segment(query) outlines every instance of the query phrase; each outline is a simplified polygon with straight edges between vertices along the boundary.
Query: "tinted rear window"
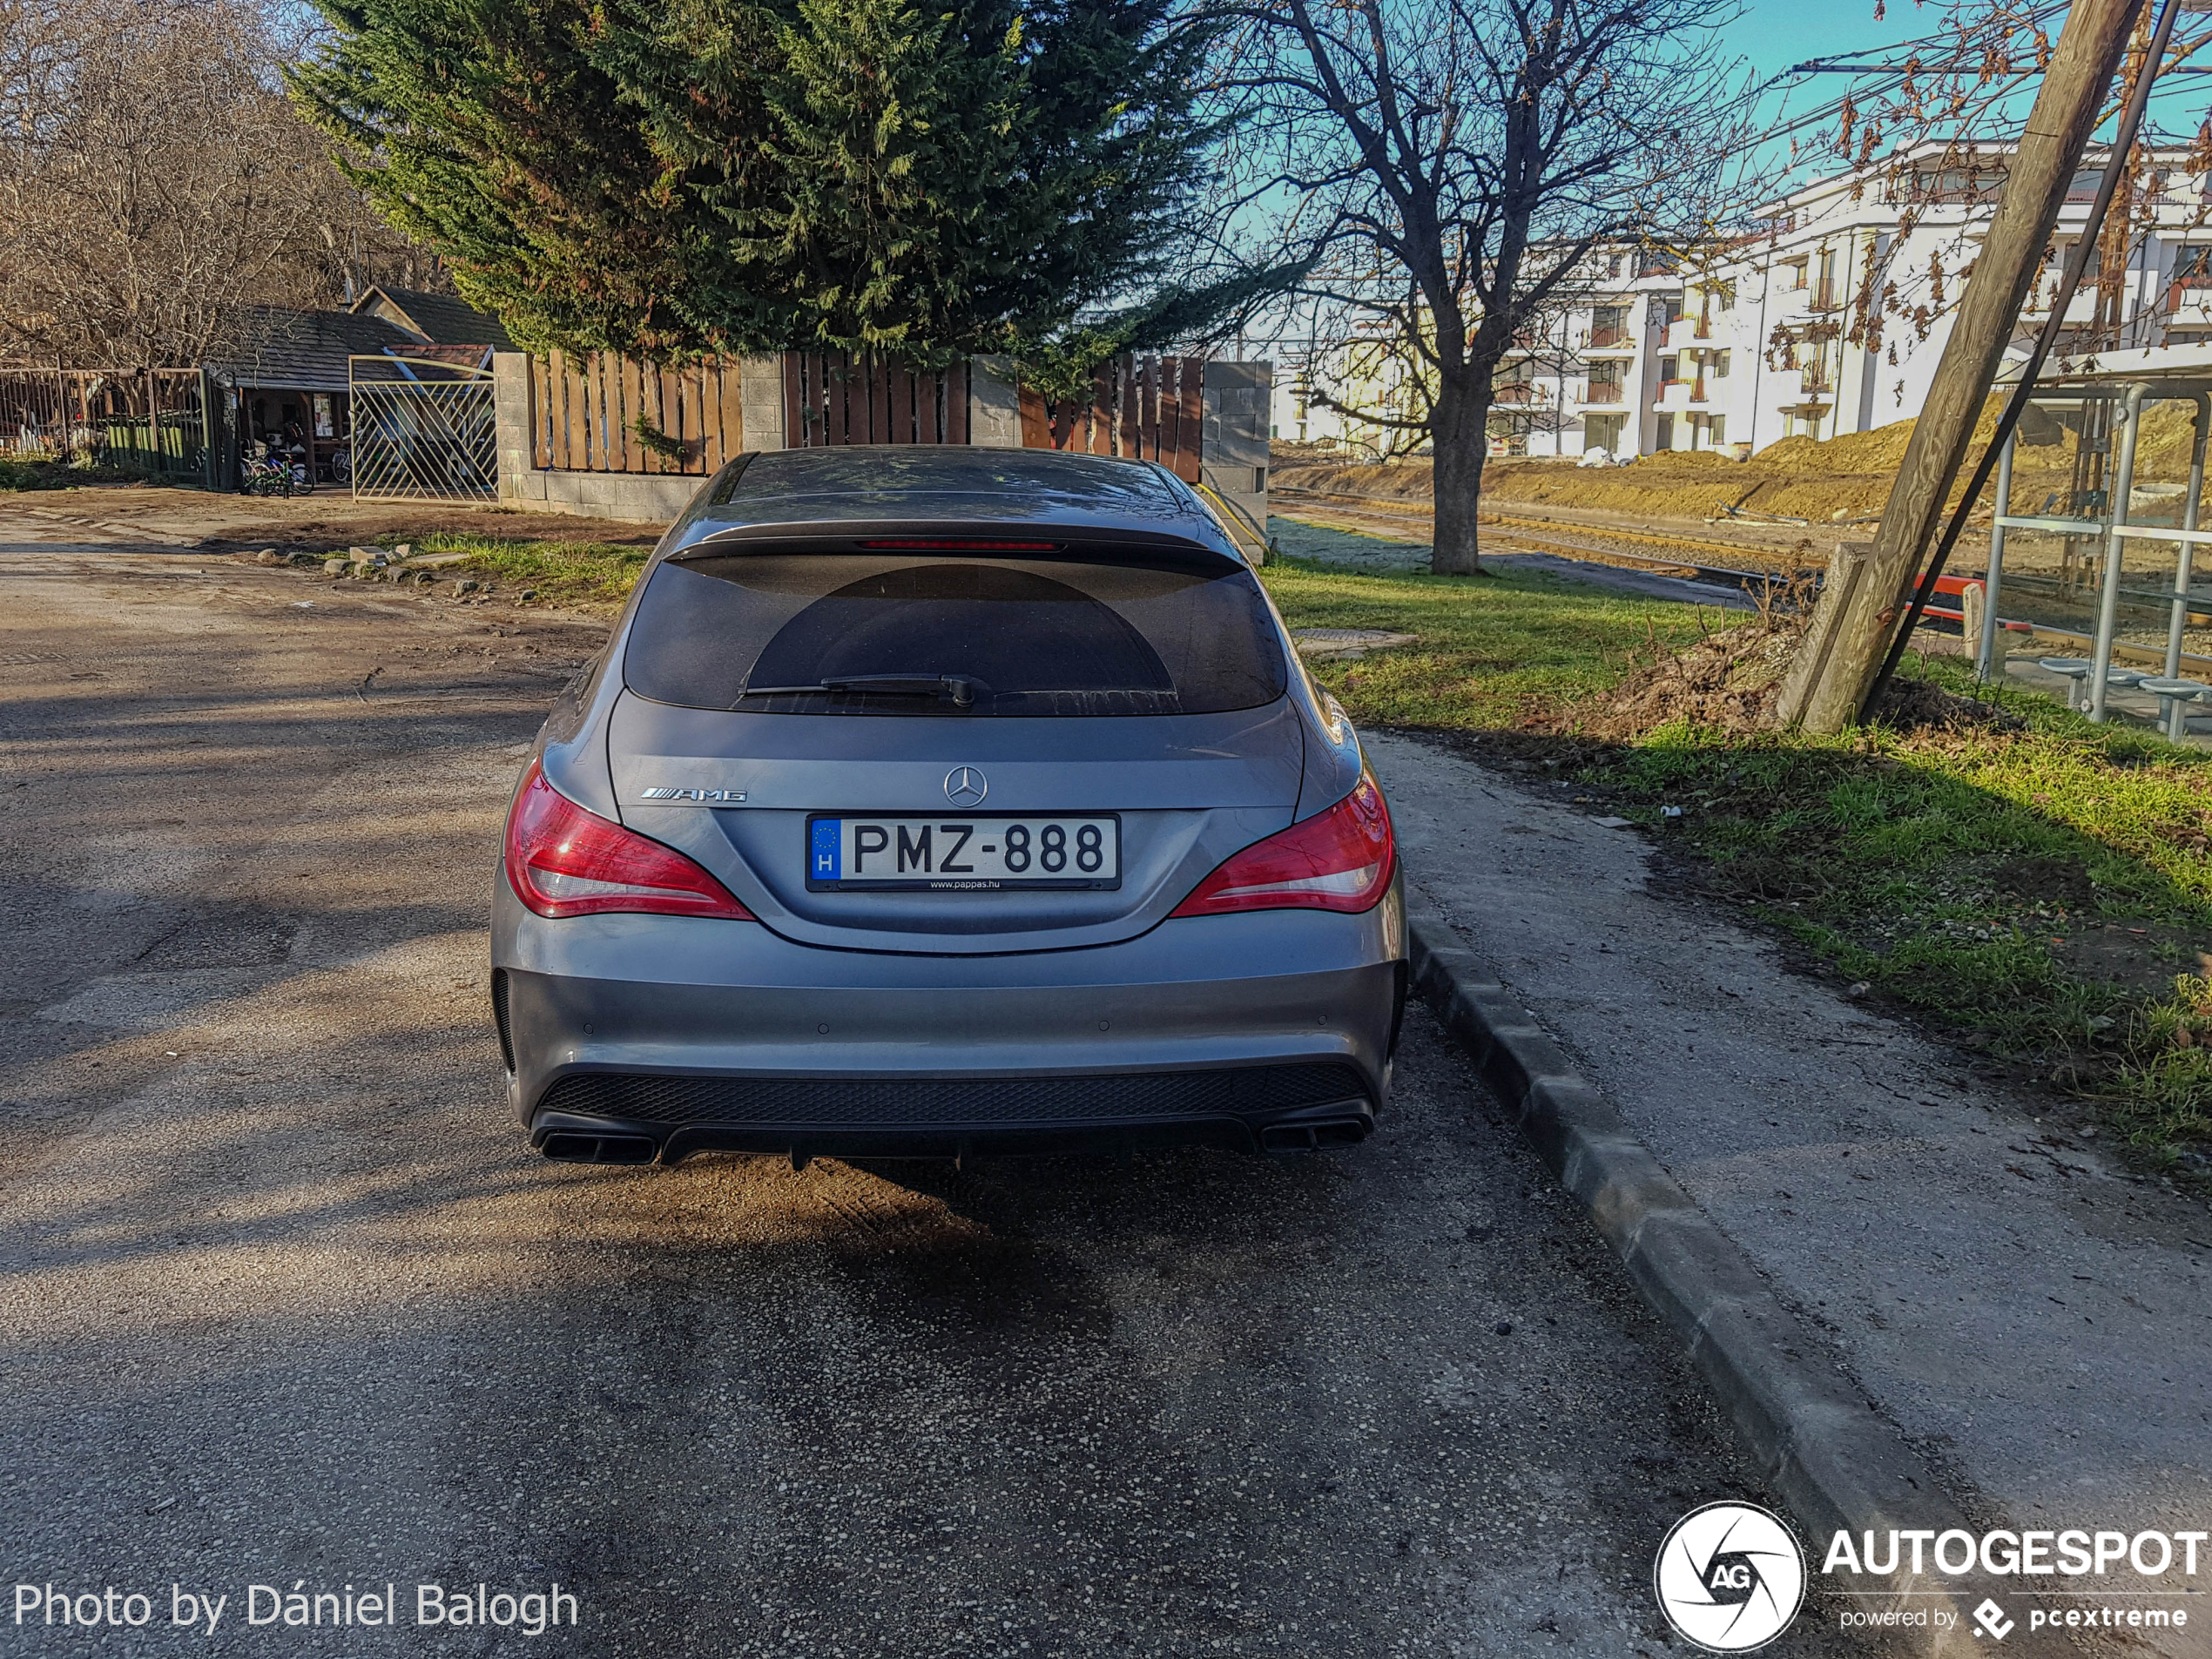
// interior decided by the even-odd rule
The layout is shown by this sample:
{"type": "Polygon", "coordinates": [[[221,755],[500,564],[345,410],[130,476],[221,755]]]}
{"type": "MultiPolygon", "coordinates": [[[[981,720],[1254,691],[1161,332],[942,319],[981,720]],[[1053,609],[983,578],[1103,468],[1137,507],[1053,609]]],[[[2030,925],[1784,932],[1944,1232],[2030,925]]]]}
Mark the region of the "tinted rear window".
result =
{"type": "Polygon", "coordinates": [[[1202,713],[1262,706],[1284,694],[1287,670],[1258,583],[1248,571],[1206,572],[1170,563],[962,557],[931,555],[745,555],[664,563],[651,574],[632,629],[624,663],[625,683],[640,695],[673,705],[774,712],[1027,716],[1202,713]],[[952,693],[895,692],[823,682],[873,678],[958,678],[973,706],[957,707],[952,693]]]}

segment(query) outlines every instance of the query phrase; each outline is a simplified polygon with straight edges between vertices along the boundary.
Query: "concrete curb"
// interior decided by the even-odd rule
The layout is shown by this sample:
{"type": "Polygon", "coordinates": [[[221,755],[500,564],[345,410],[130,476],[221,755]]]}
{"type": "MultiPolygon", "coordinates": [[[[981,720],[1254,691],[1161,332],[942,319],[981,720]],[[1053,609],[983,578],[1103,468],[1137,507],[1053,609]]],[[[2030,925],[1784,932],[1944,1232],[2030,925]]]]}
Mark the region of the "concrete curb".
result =
{"type": "MultiPolygon", "coordinates": [[[[1436,1012],[1567,1190],[1587,1207],[1600,1232],[1715,1393],[1741,1443],[1804,1530],[1816,1580],[1829,1541],[1838,1530],[1959,1529],[1979,1535],[1929,1470],[1854,1388],[1808,1356],[1822,1351],[1733,1242],[1710,1220],[1533,1016],[1486,975],[1433,901],[1409,883],[1406,893],[1413,988],[1436,1012]]],[[[1929,1605],[1927,1591],[1943,1589],[1973,1603],[1991,1588],[2017,1591],[2020,1586],[1899,1574],[1851,1581],[1888,1592],[1885,1605],[1901,1609],[1929,1605]]],[[[1892,1632],[1916,1653],[1973,1651],[1977,1639],[1966,1629],[1945,1635],[1909,1627],[1892,1632]]]]}

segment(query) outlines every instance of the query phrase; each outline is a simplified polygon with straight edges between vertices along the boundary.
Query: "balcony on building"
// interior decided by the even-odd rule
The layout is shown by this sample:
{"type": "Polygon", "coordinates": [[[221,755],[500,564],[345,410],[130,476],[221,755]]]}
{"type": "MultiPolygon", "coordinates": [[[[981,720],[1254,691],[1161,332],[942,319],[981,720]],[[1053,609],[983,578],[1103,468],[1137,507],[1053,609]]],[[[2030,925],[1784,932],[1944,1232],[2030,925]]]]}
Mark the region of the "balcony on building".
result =
{"type": "Polygon", "coordinates": [[[1592,379],[1587,383],[1581,401],[1585,406],[1599,408],[1618,408],[1625,405],[1625,387],[1620,381],[1592,379]]]}
{"type": "Polygon", "coordinates": [[[1639,343],[1629,327],[1624,324],[1595,325],[1590,329],[1584,350],[1588,354],[1633,354],[1636,350],[1639,343]]]}
{"type": "Polygon", "coordinates": [[[1658,382],[1652,408],[1656,411],[1669,412],[1683,411],[1688,408],[1692,381],[1683,379],[1668,379],[1658,382]]]}

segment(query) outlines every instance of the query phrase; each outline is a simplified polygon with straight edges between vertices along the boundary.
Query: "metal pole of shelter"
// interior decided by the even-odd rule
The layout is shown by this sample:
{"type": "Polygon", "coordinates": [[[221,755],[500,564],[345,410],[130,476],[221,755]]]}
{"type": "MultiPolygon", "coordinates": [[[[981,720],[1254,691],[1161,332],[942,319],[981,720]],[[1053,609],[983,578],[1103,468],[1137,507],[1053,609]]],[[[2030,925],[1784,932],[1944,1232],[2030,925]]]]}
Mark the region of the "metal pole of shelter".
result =
{"type": "MultiPolygon", "coordinates": [[[[2176,571],[2163,675],[2168,680],[2179,678],[2188,604],[2195,543],[2185,538],[2178,543],[2176,571]]],[[[2198,393],[2195,399],[2191,468],[2182,529],[2186,532],[2197,529],[2206,467],[2208,440],[2212,438],[2212,395],[2198,393]]],[[[2168,698],[2164,706],[2169,739],[2179,743],[2186,734],[2186,698],[2168,698]]]]}
{"type": "Polygon", "coordinates": [[[2089,718],[2094,722],[2104,721],[2113,645],[2116,630],[2125,543],[2141,404],[2149,388],[2139,382],[2128,387],[2123,407],[2120,455],[2112,483],[2104,575],[2090,675],[2089,718]]]}
{"type": "Polygon", "coordinates": [[[2007,434],[2001,451],[1996,482],[1995,513],[1990,534],[1990,547],[1984,583],[1983,608],[1976,661],[1977,678],[1986,682],[1996,670],[1996,644],[1999,632],[1998,609],[2003,552],[2006,531],[2004,519],[2009,516],[2017,433],[2007,434]]]}

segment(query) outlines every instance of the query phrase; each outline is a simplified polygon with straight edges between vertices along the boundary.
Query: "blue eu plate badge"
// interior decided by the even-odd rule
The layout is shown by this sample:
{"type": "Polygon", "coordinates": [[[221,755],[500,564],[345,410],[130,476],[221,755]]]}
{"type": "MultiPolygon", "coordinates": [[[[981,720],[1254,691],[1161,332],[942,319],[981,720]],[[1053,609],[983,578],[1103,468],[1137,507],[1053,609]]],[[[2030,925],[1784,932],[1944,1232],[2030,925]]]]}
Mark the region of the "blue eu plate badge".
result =
{"type": "Polygon", "coordinates": [[[810,879],[816,880],[837,880],[841,879],[841,819],[814,819],[811,826],[810,879]]]}

